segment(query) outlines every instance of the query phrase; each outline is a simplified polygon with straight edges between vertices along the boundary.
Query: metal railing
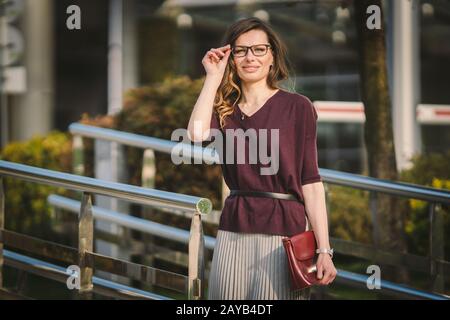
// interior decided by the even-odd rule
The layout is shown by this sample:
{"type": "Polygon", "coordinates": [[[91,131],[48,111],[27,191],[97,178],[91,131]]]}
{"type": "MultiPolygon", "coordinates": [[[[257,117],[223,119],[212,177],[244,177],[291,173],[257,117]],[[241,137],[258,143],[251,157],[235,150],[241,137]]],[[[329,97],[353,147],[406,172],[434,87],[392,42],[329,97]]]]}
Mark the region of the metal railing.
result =
{"type": "MultiPolygon", "coordinates": [[[[168,240],[175,241],[186,244],[188,242],[189,232],[185,230],[169,226],[139,218],[130,216],[124,213],[116,212],[111,210],[93,206],[92,210],[94,218],[97,219],[116,223],[122,226],[160,237],[168,240]]],[[[448,300],[450,297],[444,295],[431,293],[406,286],[397,284],[384,280],[380,280],[380,291],[388,295],[403,298],[431,299],[436,300],[448,300]]],[[[359,288],[366,288],[367,284],[367,276],[339,269],[338,271],[337,282],[359,288]]],[[[80,203],[81,202],[57,195],[49,195],[48,202],[53,206],[76,214],[80,208],[80,203]]],[[[204,236],[206,249],[213,250],[215,246],[216,240],[214,237],[204,236]]]]}
{"type": "Polygon", "coordinates": [[[85,297],[89,297],[93,290],[93,268],[120,275],[140,280],[144,277],[148,283],[183,292],[187,291],[189,299],[200,299],[204,297],[204,238],[201,220],[201,214],[207,214],[211,212],[212,204],[209,199],[180,194],[119,183],[111,182],[14,163],[0,160],[0,288],[2,286],[3,244],[22,250],[75,265],[80,268],[79,279],[80,283],[79,292],[85,297]],[[192,219],[189,240],[189,256],[188,277],[162,270],[101,255],[93,252],[93,227],[92,194],[96,194],[113,197],[158,208],[165,208],[171,210],[181,210],[192,213],[192,219]],[[79,213],[78,249],[65,246],[9,231],[4,229],[5,209],[5,193],[3,187],[4,176],[37,183],[55,186],[82,192],[82,198],[79,213]]]}
{"type": "MultiPolygon", "coordinates": [[[[320,169],[320,173],[325,183],[340,185],[369,191],[372,194],[383,193],[395,196],[418,199],[430,202],[430,255],[426,257],[409,254],[388,252],[371,245],[362,244],[335,238],[329,238],[338,253],[350,256],[378,261],[395,266],[407,266],[408,269],[428,273],[434,278],[436,283],[443,281],[450,270],[450,264],[442,257],[443,235],[442,211],[437,210],[441,204],[450,204],[450,192],[442,190],[362,176],[325,169],[320,169]]],[[[77,124],[72,124],[69,129],[74,135],[74,142],[75,148],[80,148],[81,136],[112,141],[136,146],[151,151],[155,150],[166,153],[170,153],[176,142],[112,130],[77,124]]],[[[173,240],[186,241],[186,231],[161,225],[150,221],[133,220],[138,218],[127,216],[114,216],[114,212],[98,208],[98,212],[93,214],[110,221],[118,223],[130,228],[136,227],[141,231],[163,236],[163,234],[170,234],[173,240]],[[142,223],[143,228],[137,226],[142,223]]],[[[444,295],[429,293],[390,283],[384,282],[382,286],[392,293],[404,296],[439,299],[448,297],[444,295]]],[[[209,157],[211,164],[218,159],[213,149],[205,152],[204,148],[189,146],[186,156],[202,158],[209,157]]],[[[355,275],[344,270],[340,270],[337,280],[356,286],[364,285],[362,275],[355,275]]],[[[48,199],[56,206],[65,206],[63,199],[51,197],[48,199]]],[[[77,159],[74,168],[82,166],[82,157],[80,158],[80,150],[74,150],[77,159]]],[[[205,237],[206,247],[211,249],[215,240],[209,237],[205,237]]],[[[160,207],[155,203],[158,208],[172,212],[184,212],[179,208],[170,208],[160,207]]],[[[70,207],[81,206],[72,202],[70,207]]],[[[126,273],[133,278],[132,272],[126,273]]],[[[97,208],[91,206],[91,209],[97,211],[97,208]]],[[[371,211],[377,208],[371,205],[371,211]]],[[[227,196],[226,191],[222,195],[227,196]]],[[[133,277],[138,279],[142,277],[133,277]]]]}
{"type": "Polygon", "coordinates": [[[330,238],[337,251],[346,254],[357,257],[378,261],[395,266],[405,266],[411,270],[418,271],[430,274],[433,281],[432,287],[437,291],[444,291],[445,274],[450,274],[450,263],[444,259],[444,213],[442,209],[442,205],[450,205],[450,192],[446,190],[427,187],[406,183],[368,177],[356,174],[338,172],[333,170],[325,169],[320,169],[320,173],[326,183],[344,186],[364,190],[370,192],[370,209],[372,213],[373,220],[376,220],[377,209],[376,194],[382,193],[387,195],[420,200],[428,202],[429,221],[430,225],[429,230],[429,244],[430,252],[428,257],[424,257],[416,255],[398,252],[394,253],[379,249],[377,246],[356,243],[335,238],[330,238]]]}
{"type": "MultiPolygon", "coordinates": [[[[97,206],[93,206],[92,209],[94,219],[97,219],[118,224],[118,225],[159,237],[185,244],[189,243],[190,232],[185,230],[170,226],[129,215],[125,213],[118,212],[108,209],[102,208],[97,206]]],[[[69,198],[57,195],[51,195],[47,197],[47,202],[54,207],[65,210],[72,213],[78,213],[80,209],[80,202],[69,198]]],[[[213,250],[215,245],[215,239],[216,238],[204,235],[205,247],[207,249],[213,250]]]]}
{"type": "MultiPolygon", "coordinates": [[[[5,259],[5,265],[49,279],[63,283],[67,283],[68,274],[66,268],[47,262],[21,254],[7,250],[3,250],[3,255],[5,259]]],[[[95,292],[104,296],[120,299],[137,299],[160,300],[172,300],[170,298],[150,292],[138,289],[111,281],[94,276],[93,275],[92,280],[95,292]]],[[[6,298],[9,299],[13,296],[19,295],[18,299],[28,299],[30,297],[22,296],[15,292],[4,288],[0,288],[3,292],[6,298]]]]}
{"type": "MultiPolygon", "coordinates": [[[[335,238],[329,238],[338,253],[350,256],[378,261],[395,266],[405,266],[412,270],[430,274],[433,282],[432,288],[437,291],[443,290],[445,281],[445,274],[449,274],[450,264],[444,257],[444,219],[441,206],[450,204],[450,192],[406,183],[396,182],[326,169],[320,169],[320,174],[326,184],[344,186],[364,190],[370,192],[370,210],[374,221],[376,221],[377,209],[376,194],[381,193],[392,196],[421,200],[429,202],[429,216],[430,228],[429,232],[430,248],[428,257],[398,252],[394,253],[383,250],[377,246],[353,242],[335,238]]],[[[82,137],[105,140],[145,149],[143,165],[143,181],[146,172],[156,173],[153,151],[170,154],[177,142],[91,126],[77,123],[72,123],[69,128],[74,137],[76,147],[77,161],[73,168],[82,167],[82,137]],[[150,154],[151,161],[147,161],[150,154]]],[[[219,157],[214,149],[202,148],[196,145],[188,145],[183,149],[185,157],[199,160],[203,159],[208,163],[216,163],[219,157]]],[[[222,178],[222,204],[229,193],[228,188],[222,178]]],[[[217,224],[219,215],[215,213],[214,218],[207,221],[217,224]]]]}
{"type": "MultiPolygon", "coordinates": [[[[85,175],[83,151],[84,149],[83,138],[87,138],[112,142],[126,146],[139,148],[144,150],[142,157],[142,187],[153,188],[156,174],[156,167],[155,152],[160,152],[166,154],[171,154],[176,146],[182,151],[181,156],[183,160],[201,163],[203,160],[208,164],[218,163],[220,159],[218,154],[213,149],[200,146],[176,142],[168,140],[115,130],[76,123],[72,123],[69,127],[69,131],[73,136],[73,172],[80,175],[85,175]]],[[[215,211],[204,217],[204,222],[218,223],[221,212],[215,211]]],[[[227,197],[229,190],[224,180],[222,178],[222,202],[227,197]]]]}

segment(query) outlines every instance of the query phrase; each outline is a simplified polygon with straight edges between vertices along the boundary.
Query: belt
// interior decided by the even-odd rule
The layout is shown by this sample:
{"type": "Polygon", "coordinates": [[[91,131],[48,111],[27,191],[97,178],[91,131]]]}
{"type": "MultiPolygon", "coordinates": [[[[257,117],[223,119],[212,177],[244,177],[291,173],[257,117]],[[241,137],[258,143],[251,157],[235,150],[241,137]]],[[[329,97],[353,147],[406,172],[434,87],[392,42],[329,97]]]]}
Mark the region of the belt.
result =
{"type": "Polygon", "coordinates": [[[304,201],[302,199],[298,199],[295,195],[291,194],[280,193],[261,191],[238,190],[237,190],[230,190],[230,195],[254,196],[257,197],[264,197],[277,199],[286,200],[298,201],[304,205],[304,201]]]}

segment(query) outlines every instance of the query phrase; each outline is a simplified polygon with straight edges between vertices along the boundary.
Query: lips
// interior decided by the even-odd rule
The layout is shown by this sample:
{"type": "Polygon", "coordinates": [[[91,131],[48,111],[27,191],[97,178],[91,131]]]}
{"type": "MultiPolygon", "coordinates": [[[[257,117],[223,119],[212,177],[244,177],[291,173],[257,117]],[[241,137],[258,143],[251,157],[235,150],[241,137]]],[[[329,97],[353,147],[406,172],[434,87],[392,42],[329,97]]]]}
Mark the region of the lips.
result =
{"type": "Polygon", "coordinates": [[[253,72],[257,70],[259,68],[256,66],[247,66],[242,68],[244,69],[244,70],[248,72],[253,72]]]}

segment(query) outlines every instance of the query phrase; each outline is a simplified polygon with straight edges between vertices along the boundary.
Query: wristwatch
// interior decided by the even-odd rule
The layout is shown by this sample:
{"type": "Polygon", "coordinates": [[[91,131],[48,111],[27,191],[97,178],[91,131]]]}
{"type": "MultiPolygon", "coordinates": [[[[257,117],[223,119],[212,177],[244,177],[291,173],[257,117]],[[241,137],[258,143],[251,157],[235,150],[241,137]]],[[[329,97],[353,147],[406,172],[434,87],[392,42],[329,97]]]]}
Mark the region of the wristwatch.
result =
{"type": "Polygon", "coordinates": [[[329,249],[323,248],[321,249],[316,249],[316,252],[317,254],[322,253],[328,253],[332,259],[333,257],[334,249],[329,249]]]}

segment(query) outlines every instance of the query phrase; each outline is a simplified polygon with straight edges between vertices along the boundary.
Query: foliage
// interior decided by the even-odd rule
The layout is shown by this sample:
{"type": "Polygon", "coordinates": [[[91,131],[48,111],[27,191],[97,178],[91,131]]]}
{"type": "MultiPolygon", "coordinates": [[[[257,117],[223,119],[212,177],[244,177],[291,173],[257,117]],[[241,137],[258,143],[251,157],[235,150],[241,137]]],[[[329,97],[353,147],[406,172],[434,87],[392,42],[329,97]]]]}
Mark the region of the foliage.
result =
{"type": "Polygon", "coordinates": [[[345,240],[353,241],[370,244],[372,240],[372,226],[368,201],[369,196],[367,191],[335,185],[329,185],[327,191],[329,219],[330,231],[331,236],[345,240]]]}
{"type": "MultiPolygon", "coordinates": [[[[369,205],[369,196],[368,192],[340,186],[330,185],[327,190],[330,231],[331,236],[347,240],[368,243],[372,243],[372,226],[369,205]]],[[[400,172],[400,181],[441,189],[450,189],[450,151],[443,154],[432,153],[415,156],[412,160],[412,168],[400,172]]],[[[409,252],[425,256],[429,255],[429,236],[430,232],[429,217],[429,203],[425,201],[410,199],[405,221],[405,235],[407,240],[409,252]]],[[[450,228],[450,221],[449,206],[437,206],[438,213],[444,216],[445,256],[449,258],[450,228]]]]}
{"type": "MultiPolygon", "coordinates": [[[[445,153],[433,153],[413,156],[412,161],[412,167],[401,172],[401,180],[404,182],[417,184],[434,188],[450,190],[450,149],[445,153]]],[[[414,199],[410,199],[409,204],[410,208],[409,213],[406,219],[405,231],[407,236],[409,248],[422,255],[429,255],[429,237],[430,233],[429,216],[429,203],[425,201],[414,199]]],[[[450,256],[450,233],[447,231],[450,230],[450,207],[447,205],[437,206],[437,213],[442,215],[444,223],[445,254],[447,261],[450,256]]]]}
{"type": "MultiPolygon", "coordinates": [[[[40,237],[45,237],[49,235],[51,228],[53,216],[51,208],[47,203],[47,196],[53,193],[64,194],[63,189],[38,183],[27,182],[14,178],[5,178],[5,192],[6,196],[5,207],[5,225],[6,229],[33,235],[40,237]]],[[[71,142],[67,134],[55,131],[45,136],[36,136],[27,141],[10,143],[2,150],[1,155],[2,160],[24,164],[47,169],[64,172],[71,172],[71,142]]]]}

